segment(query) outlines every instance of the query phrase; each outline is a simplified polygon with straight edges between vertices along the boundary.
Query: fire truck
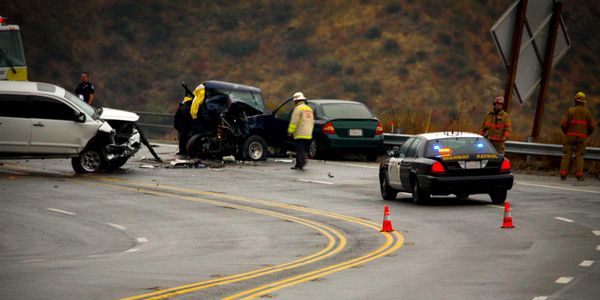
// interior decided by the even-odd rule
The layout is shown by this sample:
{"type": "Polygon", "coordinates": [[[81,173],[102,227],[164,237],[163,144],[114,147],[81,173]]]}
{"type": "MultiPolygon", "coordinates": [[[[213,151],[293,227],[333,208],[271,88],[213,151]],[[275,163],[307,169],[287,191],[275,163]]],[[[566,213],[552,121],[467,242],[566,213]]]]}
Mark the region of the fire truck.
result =
{"type": "Polygon", "coordinates": [[[23,45],[20,34],[20,29],[18,25],[8,24],[8,20],[0,15],[0,80],[6,80],[27,81],[27,67],[23,45]]]}

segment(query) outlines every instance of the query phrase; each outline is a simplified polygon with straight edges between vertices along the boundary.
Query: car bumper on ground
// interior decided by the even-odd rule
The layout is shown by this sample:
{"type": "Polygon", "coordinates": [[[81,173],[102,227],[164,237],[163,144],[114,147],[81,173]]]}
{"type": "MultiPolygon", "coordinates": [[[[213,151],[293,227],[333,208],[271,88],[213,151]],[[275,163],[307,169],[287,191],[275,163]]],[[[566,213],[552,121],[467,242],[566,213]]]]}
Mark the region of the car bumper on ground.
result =
{"type": "Polygon", "coordinates": [[[454,176],[450,177],[425,175],[419,175],[418,177],[419,185],[423,191],[427,192],[433,195],[445,195],[458,193],[469,194],[479,194],[488,193],[501,190],[509,190],[513,187],[514,178],[511,173],[504,173],[506,174],[490,175],[468,176],[454,176]]]}

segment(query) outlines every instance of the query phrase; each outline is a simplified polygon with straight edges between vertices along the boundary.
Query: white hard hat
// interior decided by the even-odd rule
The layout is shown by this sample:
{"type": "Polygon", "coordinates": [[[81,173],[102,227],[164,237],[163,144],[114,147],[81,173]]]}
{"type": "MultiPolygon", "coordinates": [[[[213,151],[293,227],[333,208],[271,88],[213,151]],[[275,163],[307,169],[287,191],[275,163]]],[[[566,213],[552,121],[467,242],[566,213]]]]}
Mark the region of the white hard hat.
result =
{"type": "Polygon", "coordinates": [[[296,92],[293,96],[293,101],[300,101],[307,100],[307,99],[302,92],[296,92]]]}

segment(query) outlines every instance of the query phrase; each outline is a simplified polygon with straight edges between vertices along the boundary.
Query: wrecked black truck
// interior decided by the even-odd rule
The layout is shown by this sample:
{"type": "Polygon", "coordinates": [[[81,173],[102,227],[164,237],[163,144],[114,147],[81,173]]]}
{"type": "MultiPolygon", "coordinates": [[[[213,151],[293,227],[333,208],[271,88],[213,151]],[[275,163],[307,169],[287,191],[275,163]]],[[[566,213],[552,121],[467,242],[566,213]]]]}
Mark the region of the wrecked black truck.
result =
{"type": "Polygon", "coordinates": [[[191,122],[190,136],[187,146],[187,154],[194,158],[219,158],[232,155],[237,159],[254,161],[266,159],[267,153],[267,142],[260,136],[251,134],[248,122],[248,117],[263,114],[265,108],[261,90],[255,87],[227,82],[210,80],[203,83],[205,90],[205,100],[201,105],[198,111],[198,117],[191,122]]]}

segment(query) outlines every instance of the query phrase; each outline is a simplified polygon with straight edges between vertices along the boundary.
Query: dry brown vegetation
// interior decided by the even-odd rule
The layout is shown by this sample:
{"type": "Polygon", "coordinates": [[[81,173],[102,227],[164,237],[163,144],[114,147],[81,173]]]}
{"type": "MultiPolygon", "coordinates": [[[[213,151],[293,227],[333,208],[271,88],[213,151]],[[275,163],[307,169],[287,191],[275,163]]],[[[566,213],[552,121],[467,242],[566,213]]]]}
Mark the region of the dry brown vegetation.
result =
{"type": "MultiPolygon", "coordinates": [[[[234,1],[166,1],[150,0],[134,1],[92,0],[86,2],[83,9],[80,1],[3,0],[2,13],[21,26],[32,80],[51,82],[68,87],[76,86],[80,70],[89,70],[98,88],[97,99],[106,105],[141,111],[172,112],[181,94],[180,82],[186,81],[193,85],[203,80],[214,79],[244,83],[261,87],[270,107],[297,91],[302,90],[308,97],[352,99],[365,102],[382,118],[387,130],[391,120],[405,133],[424,132],[430,114],[429,130],[463,130],[476,131],[493,98],[503,91],[504,70],[488,30],[513,0],[435,0],[375,1],[363,0],[331,1],[290,1],[268,0],[234,1]]],[[[571,103],[571,97],[580,89],[591,95],[589,105],[597,115],[600,111],[600,58],[600,40],[596,29],[600,23],[600,1],[571,0],[565,3],[564,17],[574,46],[554,70],[548,96],[541,141],[559,143],[562,137],[558,128],[560,115],[571,103]]],[[[536,100],[524,105],[513,103],[511,110],[514,126],[513,139],[524,140],[529,136],[536,100]]],[[[596,133],[590,143],[600,145],[600,134],[596,133]]]]}

